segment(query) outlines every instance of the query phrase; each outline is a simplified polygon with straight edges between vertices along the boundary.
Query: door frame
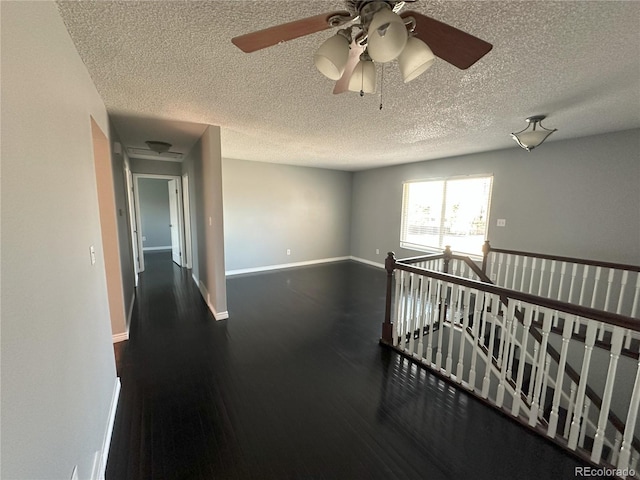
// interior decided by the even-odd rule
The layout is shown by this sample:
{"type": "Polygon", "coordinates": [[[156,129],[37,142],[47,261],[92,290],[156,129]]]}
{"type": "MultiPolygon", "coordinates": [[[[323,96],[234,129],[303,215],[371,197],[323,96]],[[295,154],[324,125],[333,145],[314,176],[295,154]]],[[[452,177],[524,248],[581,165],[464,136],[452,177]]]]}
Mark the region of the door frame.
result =
{"type": "Polygon", "coordinates": [[[186,173],[182,175],[182,195],[184,218],[185,248],[185,257],[184,259],[186,268],[192,269],[192,248],[191,227],[190,204],[190,197],[189,199],[190,192],[189,175],[186,173]]]}
{"type": "MultiPolygon", "coordinates": [[[[139,179],[143,178],[175,180],[178,190],[177,200],[178,204],[179,234],[180,252],[185,253],[185,239],[184,210],[182,190],[182,177],[178,175],[144,174],[140,173],[133,173],[134,187],[134,202],[136,215],[136,228],[137,232],[136,239],[138,245],[139,259],[139,272],[143,272],[145,268],[143,244],[142,239],[142,226],[139,193],[139,179]]],[[[185,255],[181,254],[181,267],[185,267],[185,255]]]]}

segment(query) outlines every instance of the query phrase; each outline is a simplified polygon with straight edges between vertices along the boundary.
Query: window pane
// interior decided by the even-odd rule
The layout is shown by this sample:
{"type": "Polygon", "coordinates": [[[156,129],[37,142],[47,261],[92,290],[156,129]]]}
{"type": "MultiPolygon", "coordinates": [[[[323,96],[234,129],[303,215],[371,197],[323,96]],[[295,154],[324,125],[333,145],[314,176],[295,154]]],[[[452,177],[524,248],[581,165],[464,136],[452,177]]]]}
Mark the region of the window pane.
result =
{"type": "Polygon", "coordinates": [[[442,208],[444,181],[434,181],[430,182],[418,182],[406,184],[404,188],[408,188],[408,194],[404,197],[408,200],[405,221],[405,237],[403,241],[416,245],[438,248],[440,241],[440,232],[442,213],[442,208]]]}
{"type": "Polygon", "coordinates": [[[442,250],[446,245],[450,245],[453,251],[470,254],[481,254],[487,231],[489,206],[492,182],[492,177],[473,177],[444,180],[405,183],[404,188],[401,246],[408,248],[442,250]]]}
{"type": "Polygon", "coordinates": [[[443,246],[450,245],[453,251],[468,253],[481,253],[481,249],[485,239],[487,227],[487,213],[491,188],[491,178],[472,178],[470,179],[447,180],[445,200],[445,213],[443,246]]]}

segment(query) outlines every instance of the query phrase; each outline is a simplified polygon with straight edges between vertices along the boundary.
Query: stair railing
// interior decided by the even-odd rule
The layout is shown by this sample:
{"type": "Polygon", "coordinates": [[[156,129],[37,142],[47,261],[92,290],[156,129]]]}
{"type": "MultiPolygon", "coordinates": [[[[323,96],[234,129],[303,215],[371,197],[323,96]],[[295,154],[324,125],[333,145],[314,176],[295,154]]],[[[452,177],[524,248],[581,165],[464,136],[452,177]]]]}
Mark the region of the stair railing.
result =
{"type": "MultiPolygon", "coordinates": [[[[385,262],[388,277],[386,306],[382,342],[430,368],[440,375],[462,386],[486,402],[511,414],[516,419],[596,464],[605,464],[628,470],[637,466],[640,444],[634,435],[640,398],[640,362],[636,367],[634,384],[623,423],[610,407],[615,387],[623,382],[617,372],[623,340],[629,331],[640,332],[640,322],[631,317],[564,302],[490,284],[480,267],[467,258],[446,253],[426,256],[397,261],[391,252],[385,262]],[[601,399],[587,383],[596,336],[603,331],[611,339],[606,383],[601,399]],[[567,362],[575,325],[587,330],[579,375],[567,362]],[[552,327],[561,320],[563,329],[560,353],[548,343],[552,327]],[[446,271],[450,268],[463,275],[456,276],[421,267],[423,265],[436,266],[446,271]],[[531,378],[525,379],[525,366],[529,360],[531,378]],[[474,275],[485,278],[485,283],[467,277],[474,275]],[[584,441],[593,434],[591,446],[584,441]],[[464,269],[455,262],[466,262],[464,269]],[[603,457],[603,449],[611,451],[603,457]]],[[[630,345],[638,359],[638,343],[630,345]]]]}

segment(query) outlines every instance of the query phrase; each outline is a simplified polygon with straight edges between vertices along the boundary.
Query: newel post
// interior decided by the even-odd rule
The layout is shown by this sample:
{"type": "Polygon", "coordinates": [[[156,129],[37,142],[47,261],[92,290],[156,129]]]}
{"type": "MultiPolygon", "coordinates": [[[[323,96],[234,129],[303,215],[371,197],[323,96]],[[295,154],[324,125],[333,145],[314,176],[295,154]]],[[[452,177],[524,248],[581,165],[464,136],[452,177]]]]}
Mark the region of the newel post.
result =
{"type": "Polygon", "coordinates": [[[482,267],[482,272],[486,274],[487,267],[488,261],[488,256],[491,250],[490,241],[486,240],[483,245],[482,250],[483,254],[482,267]]]}
{"type": "Polygon", "coordinates": [[[447,245],[443,253],[443,273],[449,273],[449,265],[453,255],[451,250],[451,246],[447,245]]]}
{"type": "Polygon", "coordinates": [[[385,316],[382,332],[382,342],[392,345],[393,343],[393,325],[391,321],[392,289],[393,291],[393,277],[396,261],[394,252],[388,252],[388,255],[385,260],[385,268],[387,273],[385,316]]]}

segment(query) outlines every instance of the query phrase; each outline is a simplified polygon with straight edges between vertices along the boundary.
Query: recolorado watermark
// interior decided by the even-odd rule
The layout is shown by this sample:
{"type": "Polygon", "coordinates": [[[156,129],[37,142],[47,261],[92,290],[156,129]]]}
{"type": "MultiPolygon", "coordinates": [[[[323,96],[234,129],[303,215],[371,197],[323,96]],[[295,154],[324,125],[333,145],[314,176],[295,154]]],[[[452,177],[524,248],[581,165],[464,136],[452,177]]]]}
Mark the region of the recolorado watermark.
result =
{"type": "Polygon", "coordinates": [[[610,468],[600,467],[596,468],[588,466],[583,467],[578,465],[575,469],[575,477],[619,477],[624,478],[631,477],[635,477],[636,473],[634,469],[624,469],[610,468]]]}

